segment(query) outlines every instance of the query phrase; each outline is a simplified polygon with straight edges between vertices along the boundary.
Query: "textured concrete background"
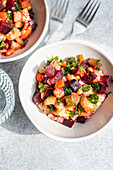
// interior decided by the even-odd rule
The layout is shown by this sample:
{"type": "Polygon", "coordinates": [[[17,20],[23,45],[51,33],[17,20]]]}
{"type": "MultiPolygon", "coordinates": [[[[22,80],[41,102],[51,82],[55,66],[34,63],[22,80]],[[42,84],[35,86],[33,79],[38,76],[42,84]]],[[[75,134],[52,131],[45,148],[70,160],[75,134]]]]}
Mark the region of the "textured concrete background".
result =
{"type": "MultiPolygon", "coordinates": [[[[15,109],[10,118],[4,123],[0,127],[0,170],[69,170],[67,169],[74,170],[113,170],[113,119],[106,127],[105,131],[96,136],[86,140],[80,142],[72,143],[68,143],[58,142],[51,139],[39,132],[29,120],[23,110],[20,103],[18,95],[18,81],[21,70],[29,57],[28,55],[23,59],[10,63],[0,64],[0,68],[6,71],[12,79],[14,84],[15,91],[16,97],[16,104],[15,109]]],[[[102,2],[100,7],[98,13],[93,21],[87,31],[73,38],[78,39],[86,40],[91,42],[101,47],[109,53],[113,58],[113,9],[113,1],[109,0],[101,0],[102,2]]],[[[88,0],[70,0],[70,4],[68,10],[65,20],[64,25],[62,29],[56,33],[55,38],[59,39],[64,36],[66,32],[70,31],[72,22],[85,4],[88,0]]],[[[47,0],[49,8],[50,10],[53,5],[55,0],[47,0]]]]}

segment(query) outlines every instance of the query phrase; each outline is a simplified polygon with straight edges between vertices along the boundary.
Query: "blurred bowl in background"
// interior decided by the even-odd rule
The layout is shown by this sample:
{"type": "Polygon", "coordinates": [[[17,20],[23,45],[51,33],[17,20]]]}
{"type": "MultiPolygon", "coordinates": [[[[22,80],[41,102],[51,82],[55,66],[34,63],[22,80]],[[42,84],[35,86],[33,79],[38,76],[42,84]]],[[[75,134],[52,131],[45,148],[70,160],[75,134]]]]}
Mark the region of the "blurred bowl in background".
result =
{"type": "Polygon", "coordinates": [[[35,13],[34,18],[34,20],[38,25],[36,29],[28,39],[28,43],[27,44],[24,48],[20,49],[15,52],[14,53],[14,54],[9,57],[7,57],[3,55],[0,56],[0,63],[13,61],[16,60],[20,59],[26,56],[30,53],[40,44],[44,37],[48,29],[49,19],[49,15],[48,8],[46,0],[32,0],[31,3],[31,5],[33,9],[34,15],[35,13]]]}

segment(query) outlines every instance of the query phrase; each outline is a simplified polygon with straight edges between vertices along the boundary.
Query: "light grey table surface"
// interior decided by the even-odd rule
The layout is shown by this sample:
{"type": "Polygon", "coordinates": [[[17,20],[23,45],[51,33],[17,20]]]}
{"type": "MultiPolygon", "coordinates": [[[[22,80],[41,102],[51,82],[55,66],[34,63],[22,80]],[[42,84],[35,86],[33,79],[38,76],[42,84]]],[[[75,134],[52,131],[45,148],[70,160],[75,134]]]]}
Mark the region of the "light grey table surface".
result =
{"type": "MultiPolygon", "coordinates": [[[[25,63],[30,55],[20,60],[9,63],[0,64],[0,68],[4,70],[8,73],[12,80],[14,84],[16,98],[16,102],[15,109],[10,118],[4,123],[0,127],[0,170],[69,170],[67,169],[74,170],[113,170],[113,120],[107,125],[106,129],[94,137],[92,137],[82,141],[73,143],[66,143],[55,141],[47,137],[38,131],[34,126],[29,120],[22,108],[19,98],[18,93],[18,82],[20,73],[25,63]]],[[[113,57],[113,1],[109,0],[101,0],[102,2],[97,15],[87,30],[87,31],[73,38],[78,39],[86,40],[91,42],[99,46],[105,50],[113,57]]],[[[70,4],[68,9],[63,28],[56,33],[55,37],[59,39],[64,36],[66,32],[70,30],[72,22],[85,4],[88,0],[70,0],[70,4]]],[[[53,5],[55,0],[47,0],[49,8],[50,10],[53,5]]]]}

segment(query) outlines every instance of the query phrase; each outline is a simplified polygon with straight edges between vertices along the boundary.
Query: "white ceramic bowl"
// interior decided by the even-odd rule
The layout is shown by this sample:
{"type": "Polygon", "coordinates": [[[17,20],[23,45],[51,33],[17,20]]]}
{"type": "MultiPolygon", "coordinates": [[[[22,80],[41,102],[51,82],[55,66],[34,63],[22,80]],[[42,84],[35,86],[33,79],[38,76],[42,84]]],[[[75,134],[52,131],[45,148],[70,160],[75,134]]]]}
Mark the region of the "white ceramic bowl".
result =
{"type": "MultiPolygon", "coordinates": [[[[72,142],[87,138],[89,136],[91,136],[97,133],[100,129],[104,129],[103,127],[110,121],[113,115],[113,109],[112,105],[113,101],[113,94],[110,94],[108,98],[107,98],[102,106],[97,112],[97,113],[92,116],[90,120],[84,124],[77,123],[76,122],[72,128],[65,127],[65,126],[61,124],[51,120],[36,107],[32,101],[32,97],[35,91],[36,80],[35,79],[36,73],[38,69],[46,64],[47,57],[51,58],[52,54],[54,56],[59,56],[59,58],[63,59],[67,57],[74,56],[78,54],[83,54],[85,57],[85,59],[90,58],[97,58],[102,60],[103,68],[105,75],[112,75],[113,77],[113,62],[109,56],[103,52],[104,51],[94,45],[84,41],[77,41],[79,40],[74,41],[70,40],[71,41],[64,41],[53,44],[51,44],[41,48],[34,53],[29,59],[25,65],[20,76],[19,87],[19,92],[20,100],[25,111],[27,115],[31,121],[41,132],[50,137],[59,141],[72,142]]],[[[113,83],[110,89],[113,93],[113,83]]]]}
{"type": "Polygon", "coordinates": [[[5,57],[4,55],[0,55],[0,63],[4,62],[8,62],[20,59],[26,56],[30,53],[40,44],[44,37],[48,29],[49,19],[49,15],[48,8],[46,0],[32,0],[31,3],[34,13],[35,13],[34,18],[35,21],[38,25],[36,29],[28,39],[28,43],[27,43],[26,47],[23,48],[14,52],[14,54],[9,57],[5,57]]]}

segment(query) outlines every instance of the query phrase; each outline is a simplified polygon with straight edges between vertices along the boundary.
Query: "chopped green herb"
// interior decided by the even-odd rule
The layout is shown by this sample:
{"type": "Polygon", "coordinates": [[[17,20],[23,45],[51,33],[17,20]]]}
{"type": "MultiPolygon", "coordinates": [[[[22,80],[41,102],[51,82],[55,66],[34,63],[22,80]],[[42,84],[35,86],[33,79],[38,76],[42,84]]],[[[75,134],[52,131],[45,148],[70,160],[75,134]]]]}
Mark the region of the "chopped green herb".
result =
{"type": "Polygon", "coordinates": [[[81,113],[82,111],[83,113],[83,109],[82,109],[80,104],[76,105],[76,103],[74,103],[75,108],[76,110],[76,112],[79,116],[81,113]]]}
{"type": "Polygon", "coordinates": [[[85,67],[83,65],[79,65],[80,69],[80,72],[82,72],[82,68],[85,67]]]}
{"type": "Polygon", "coordinates": [[[15,32],[14,28],[13,30],[12,28],[12,32],[15,32]]]}
{"type": "Polygon", "coordinates": [[[12,19],[12,11],[8,10],[7,11],[7,18],[6,22],[10,22],[10,19],[12,19]]]}
{"type": "Polygon", "coordinates": [[[0,49],[2,49],[5,45],[4,41],[1,41],[0,45],[0,49]]]}
{"type": "Polygon", "coordinates": [[[100,71],[100,68],[97,66],[94,68],[98,71],[100,71]]]}
{"type": "Polygon", "coordinates": [[[97,92],[100,88],[99,83],[93,83],[92,85],[94,93],[95,92],[97,92]]]}
{"type": "Polygon", "coordinates": [[[101,65],[101,61],[99,60],[98,59],[96,64],[98,65],[101,65]]]}
{"type": "Polygon", "coordinates": [[[96,105],[98,102],[99,96],[96,94],[92,94],[88,96],[87,95],[87,99],[92,103],[96,105]]]}
{"type": "Polygon", "coordinates": [[[63,63],[65,61],[61,59],[60,58],[60,63],[63,63]]]}
{"type": "Polygon", "coordinates": [[[67,66],[63,69],[65,69],[63,73],[65,75],[73,73],[72,72],[71,68],[68,66],[67,66]]]}
{"type": "Polygon", "coordinates": [[[47,86],[47,84],[44,85],[43,83],[39,82],[39,86],[38,86],[41,90],[43,92],[46,90],[47,86]]]}
{"type": "Polygon", "coordinates": [[[17,2],[18,2],[18,0],[14,0],[17,2]]]}
{"type": "Polygon", "coordinates": [[[58,99],[57,104],[57,106],[60,106],[60,104],[62,101],[62,99],[58,99]]]}
{"type": "Polygon", "coordinates": [[[52,56],[52,59],[46,61],[49,63],[50,63],[54,60],[59,60],[59,58],[57,56],[55,57],[52,56]]]}
{"type": "Polygon", "coordinates": [[[75,57],[71,57],[68,61],[67,59],[67,62],[73,64],[71,63],[76,63],[77,62],[75,57]]]}
{"type": "Polygon", "coordinates": [[[72,111],[71,109],[68,113],[69,113],[70,117],[72,117],[73,118],[76,114],[77,116],[77,113],[72,111]]]}
{"type": "Polygon", "coordinates": [[[71,94],[72,93],[72,89],[70,88],[64,88],[64,92],[66,96],[71,94]]]}
{"type": "Polygon", "coordinates": [[[86,85],[88,86],[83,86],[82,89],[84,92],[88,92],[90,90],[91,86],[92,85],[86,85]]]}
{"type": "Polygon", "coordinates": [[[15,6],[20,12],[21,8],[21,5],[17,4],[15,4],[15,6]]]}
{"type": "Polygon", "coordinates": [[[53,105],[49,108],[51,112],[56,110],[55,106],[53,105]]]}

